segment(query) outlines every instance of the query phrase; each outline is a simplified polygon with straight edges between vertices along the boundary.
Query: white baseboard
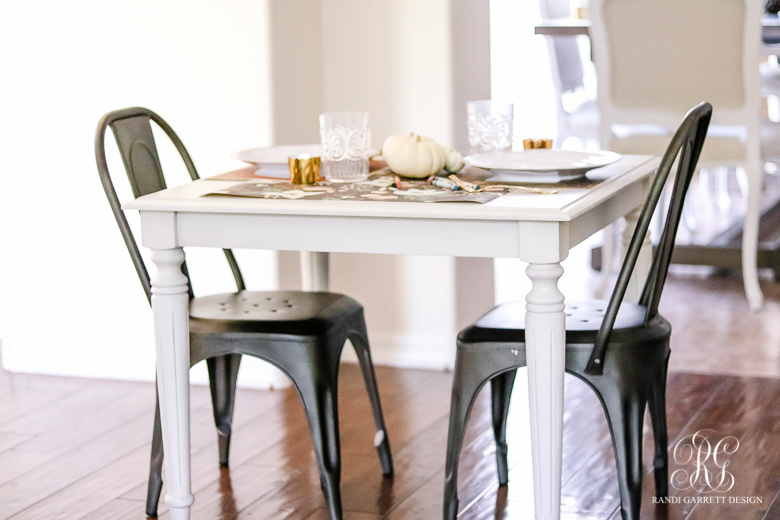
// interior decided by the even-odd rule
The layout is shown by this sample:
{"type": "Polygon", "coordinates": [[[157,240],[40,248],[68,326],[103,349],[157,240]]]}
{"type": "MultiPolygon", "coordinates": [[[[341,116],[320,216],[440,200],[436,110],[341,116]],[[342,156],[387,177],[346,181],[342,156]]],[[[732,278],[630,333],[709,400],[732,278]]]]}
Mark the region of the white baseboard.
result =
{"type": "MultiPolygon", "coordinates": [[[[450,370],[454,367],[455,343],[450,337],[392,334],[374,334],[369,337],[373,362],[377,366],[388,366],[406,368],[436,370],[450,370]]],[[[1,342],[3,367],[10,372],[47,375],[139,381],[154,381],[153,360],[151,365],[145,362],[132,366],[126,364],[96,366],[84,363],[42,365],[34,356],[22,355],[14,349],[9,341],[1,342]]],[[[258,389],[279,389],[289,387],[290,383],[288,378],[276,368],[267,363],[244,355],[239,376],[238,387],[258,389]]],[[[199,363],[190,372],[191,384],[202,385],[209,384],[205,363],[199,363]]],[[[348,343],[344,348],[342,361],[356,363],[357,359],[353,347],[348,343]]]]}
{"type": "MultiPolygon", "coordinates": [[[[389,366],[407,368],[438,370],[450,370],[454,367],[455,351],[455,343],[454,339],[437,336],[426,337],[418,335],[386,334],[374,334],[369,337],[373,363],[378,366],[389,366]]],[[[348,344],[342,356],[342,360],[356,363],[357,359],[354,350],[348,344]]]]}

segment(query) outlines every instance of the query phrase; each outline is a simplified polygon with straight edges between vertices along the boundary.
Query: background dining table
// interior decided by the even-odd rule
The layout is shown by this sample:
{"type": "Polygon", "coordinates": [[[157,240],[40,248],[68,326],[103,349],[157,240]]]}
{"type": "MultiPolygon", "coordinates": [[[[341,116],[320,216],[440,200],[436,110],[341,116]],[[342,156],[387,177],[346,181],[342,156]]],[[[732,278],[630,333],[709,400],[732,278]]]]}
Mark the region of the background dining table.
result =
{"type": "MultiPolygon", "coordinates": [[[[126,202],[123,209],[140,210],[143,246],[150,248],[158,271],[152,282],[152,301],[168,493],[165,498],[174,520],[188,520],[194,497],[190,488],[189,337],[187,279],[180,268],[185,258],[184,246],[301,251],[304,258],[304,284],[308,290],[328,290],[328,253],[335,252],[518,258],[529,263],[526,272],[532,283],[526,307],[530,418],[536,519],[545,520],[560,518],[564,356],[564,295],[557,286],[569,249],[624,215],[628,223],[623,242],[627,243],[659,160],[651,156],[624,156],[615,163],[587,174],[599,182],[587,188],[561,189],[555,194],[512,192],[484,204],[245,198],[206,195],[248,181],[200,180],[126,202]]],[[[650,251],[648,238],[627,298],[638,300],[643,275],[649,270],[650,251]]]]}
{"type": "MultiPolygon", "coordinates": [[[[565,18],[553,18],[549,19],[543,19],[539,25],[535,26],[534,31],[535,34],[555,37],[584,35],[589,37],[591,22],[587,19],[565,18]]],[[[775,15],[765,15],[762,19],[762,40],[767,44],[776,44],[780,43],[780,18],[775,15]]]]}

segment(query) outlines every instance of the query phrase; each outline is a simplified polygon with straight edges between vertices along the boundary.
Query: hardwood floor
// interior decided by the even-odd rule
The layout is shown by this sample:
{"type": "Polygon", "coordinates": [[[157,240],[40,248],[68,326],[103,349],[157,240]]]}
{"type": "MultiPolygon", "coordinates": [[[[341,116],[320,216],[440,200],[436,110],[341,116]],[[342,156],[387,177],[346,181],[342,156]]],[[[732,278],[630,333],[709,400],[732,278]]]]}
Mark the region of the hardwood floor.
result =
{"type": "MultiPolygon", "coordinates": [[[[730,435],[739,441],[739,449],[728,457],[727,471],[734,475],[733,489],[718,493],[671,488],[672,504],[653,504],[652,436],[646,427],[644,458],[646,470],[642,518],[671,519],[780,519],[780,303],[780,286],[766,283],[767,307],[756,315],[746,310],[740,279],[679,270],[671,278],[661,311],[674,325],[672,362],[668,388],[669,445],[673,449],[681,439],[705,429],[714,430],[713,442],[730,435]],[[724,503],[696,503],[721,497],[724,503]],[[729,499],[753,501],[749,503],[729,503],[729,499]]],[[[0,373],[0,519],[142,519],[143,515],[155,389],[151,384],[76,379],[0,373]]],[[[342,491],[346,520],[440,519],[451,373],[380,368],[376,370],[395,461],[396,477],[383,479],[372,441],[374,432],[369,403],[357,367],[345,364],[340,378],[340,412],[343,466],[342,491]]],[[[194,495],[193,519],[327,519],[302,406],[293,391],[238,391],[230,470],[219,466],[207,387],[192,388],[192,467],[194,495]]],[[[533,516],[525,373],[521,373],[515,388],[509,430],[511,471],[509,487],[497,487],[487,392],[483,392],[472,415],[462,455],[460,482],[462,519],[525,519],[533,516]]],[[[582,382],[567,376],[566,387],[562,505],[564,519],[615,519],[620,517],[615,466],[607,426],[596,397],[582,382]]],[[[670,472],[695,469],[671,458],[670,472]]],[[[165,505],[160,505],[160,518],[169,518],[165,505]]]]}

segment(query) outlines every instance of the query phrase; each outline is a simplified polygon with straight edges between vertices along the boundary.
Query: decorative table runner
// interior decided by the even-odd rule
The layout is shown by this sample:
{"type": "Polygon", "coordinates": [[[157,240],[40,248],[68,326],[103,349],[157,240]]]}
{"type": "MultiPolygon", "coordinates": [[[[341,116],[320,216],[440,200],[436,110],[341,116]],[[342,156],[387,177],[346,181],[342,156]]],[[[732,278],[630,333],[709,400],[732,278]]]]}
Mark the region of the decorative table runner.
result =
{"type": "Polygon", "coordinates": [[[472,193],[462,190],[454,191],[450,189],[433,186],[424,179],[397,179],[388,168],[377,169],[367,180],[351,182],[329,182],[324,180],[310,185],[295,185],[287,180],[261,177],[254,174],[251,167],[210,178],[217,180],[250,180],[226,189],[209,193],[203,196],[225,196],[276,199],[282,198],[289,199],[378,201],[417,202],[462,202],[485,203],[512,191],[526,188],[555,190],[571,188],[580,189],[590,188],[603,180],[590,178],[585,176],[553,182],[534,182],[532,176],[525,177],[519,182],[516,177],[507,176],[504,178],[492,172],[473,167],[467,167],[458,174],[459,179],[491,190],[472,193]]]}
{"type": "Polygon", "coordinates": [[[498,197],[510,189],[500,192],[487,192],[471,193],[440,188],[427,184],[425,180],[402,180],[400,188],[396,186],[393,176],[387,175],[373,176],[367,180],[347,183],[336,183],[323,181],[310,185],[296,185],[286,181],[266,179],[243,183],[207,194],[204,196],[232,196],[276,199],[281,198],[292,199],[341,200],[419,202],[468,202],[485,203],[498,197]]]}

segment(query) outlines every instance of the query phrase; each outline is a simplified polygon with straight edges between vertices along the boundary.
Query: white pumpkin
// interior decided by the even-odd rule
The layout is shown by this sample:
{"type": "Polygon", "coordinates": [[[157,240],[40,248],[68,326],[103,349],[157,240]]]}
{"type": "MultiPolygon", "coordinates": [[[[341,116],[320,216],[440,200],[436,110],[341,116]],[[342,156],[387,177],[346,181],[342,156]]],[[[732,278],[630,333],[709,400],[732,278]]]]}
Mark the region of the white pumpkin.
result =
{"type": "Polygon", "coordinates": [[[459,171],[464,167],[464,163],[463,156],[459,153],[453,149],[442,146],[445,156],[445,163],[443,167],[447,172],[451,173],[455,173],[459,171]]]}
{"type": "Polygon", "coordinates": [[[386,138],[383,144],[381,152],[386,161],[386,154],[390,153],[390,154],[394,153],[392,151],[396,145],[400,143],[405,142],[410,138],[414,138],[415,134],[413,133],[398,135],[392,135],[386,138]]]}
{"type": "Polygon", "coordinates": [[[409,135],[396,135],[388,137],[382,147],[382,153],[392,171],[403,176],[413,178],[425,178],[440,171],[444,165],[446,159],[444,151],[441,146],[431,139],[418,135],[413,134],[409,135]]]}

